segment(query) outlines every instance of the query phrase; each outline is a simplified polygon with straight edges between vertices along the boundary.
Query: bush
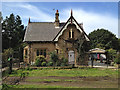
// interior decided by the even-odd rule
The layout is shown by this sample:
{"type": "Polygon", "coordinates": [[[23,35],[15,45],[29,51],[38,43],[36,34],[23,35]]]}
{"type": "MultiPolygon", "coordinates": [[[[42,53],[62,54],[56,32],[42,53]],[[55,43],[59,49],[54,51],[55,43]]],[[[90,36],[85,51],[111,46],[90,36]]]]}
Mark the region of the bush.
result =
{"type": "Polygon", "coordinates": [[[61,61],[57,61],[56,64],[56,66],[61,66],[61,61]]]}
{"type": "Polygon", "coordinates": [[[41,66],[41,62],[38,58],[38,60],[36,60],[35,64],[37,67],[41,66]]]}
{"type": "Polygon", "coordinates": [[[42,62],[41,64],[42,66],[46,66],[46,62],[42,62]]]}
{"type": "Polygon", "coordinates": [[[63,57],[62,60],[62,64],[60,65],[64,66],[68,66],[68,59],[67,59],[63,57]]]}
{"type": "Polygon", "coordinates": [[[41,66],[42,62],[46,62],[46,60],[44,56],[42,55],[38,56],[37,56],[35,60],[35,65],[37,66],[41,66]]]}
{"type": "Polygon", "coordinates": [[[62,68],[64,65],[65,67],[65,63],[61,63],[62,68]]]}
{"type": "Polygon", "coordinates": [[[48,65],[49,66],[53,66],[53,62],[48,62],[47,66],[48,65]]]}
{"type": "Polygon", "coordinates": [[[111,48],[112,49],[105,50],[107,51],[107,55],[108,59],[113,61],[113,60],[115,57],[117,52],[115,51],[117,50],[115,50],[111,48]]]}
{"type": "Polygon", "coordinates": [[[8,48],[7,50],[6,48],[2,54],[2,67],[6,67],[8,64],[8,58],[12,56],[10,55],[13,55],[13,51],[14,52],[12,48],[8,48]]]}
{"type": "Polygon", "coordinates": [[[32,71],[32,68],[29,67],[31,66],[27,66],[26,70],[32,71]]]}
{"type": "Polygon", "coordinates": [[[115,63],[120,64],[120,53],[118,54],[117,55],[114,61],[115,63]]]}
{"type": "Polygon", "coordinates": [[[57,52],[51,52],[50,54],[51,60],[53,63],[55,65],[58,59],[59,59],[57,54],[55,53],[57,52]]]}

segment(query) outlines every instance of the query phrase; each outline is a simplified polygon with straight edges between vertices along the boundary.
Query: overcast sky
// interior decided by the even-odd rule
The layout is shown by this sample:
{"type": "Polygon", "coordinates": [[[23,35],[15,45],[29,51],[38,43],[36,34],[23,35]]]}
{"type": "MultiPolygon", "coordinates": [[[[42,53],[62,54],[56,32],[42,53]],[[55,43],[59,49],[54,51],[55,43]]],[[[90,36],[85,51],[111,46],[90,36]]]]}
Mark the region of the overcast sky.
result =
{"type": "Polygon", "coordinates": [[[2,5],[2,10],[3,18],[10,15],[12,13],[20,16],[22,20],[24,25],[27,26],[28,20],[30,16],[31,21],[36,22],[54,22],[55,18],[55,13],[57,8],[59,10],[59,14],[60,22],[66,22],[70,16],[71,8],[73,11],[73,15],[75,19],[76,19],[78,23],[83,23],[83,26],[86,33],[88,34],[94,30],[103,28],[108,30],[115,34],[118,38],[118,3],[116,2],[48,2],[44,3],[40,2],[3,2],[2,5]]]}

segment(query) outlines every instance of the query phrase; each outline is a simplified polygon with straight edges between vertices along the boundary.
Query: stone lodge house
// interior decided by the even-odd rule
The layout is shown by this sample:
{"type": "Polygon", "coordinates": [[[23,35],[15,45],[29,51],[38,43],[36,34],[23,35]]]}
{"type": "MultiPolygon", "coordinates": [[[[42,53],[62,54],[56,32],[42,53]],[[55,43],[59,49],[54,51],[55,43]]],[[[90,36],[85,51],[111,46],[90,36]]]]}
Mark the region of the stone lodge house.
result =
{"type": "Polygon", "coordinates": [[[59,59],[60,58],[64,57],[68,59],[68,63],[70,64],[71,63],[78,64],[76,63],[77,55],[78,55],[77,50],[73,48],[71,41],[74,40],[75,40],[79,37],[80,33],[83,33],[84,37],[85,37],[86,41],[89,41],[89,39],[87,35],[84,31],[83,27],[83,23],[78,23],[75,19],[72,14],[72,9],[71,11],[71,15],[67,21],[68,22],[60,22],[59,18],[59,14],[58,9],[55,14],[55,22],[31,22],[29,17],[29,19],[28,26],[27,26],[24,38],[24,42],[28,43],[27,44],[27,45],[24,49],[24,60],[26,63],[33,64],[35,61],[36,56],[43,55],[45,56],[47,60],[50,60],[50,56],[49,53],[55,51],[59,55],[59,59]]]}

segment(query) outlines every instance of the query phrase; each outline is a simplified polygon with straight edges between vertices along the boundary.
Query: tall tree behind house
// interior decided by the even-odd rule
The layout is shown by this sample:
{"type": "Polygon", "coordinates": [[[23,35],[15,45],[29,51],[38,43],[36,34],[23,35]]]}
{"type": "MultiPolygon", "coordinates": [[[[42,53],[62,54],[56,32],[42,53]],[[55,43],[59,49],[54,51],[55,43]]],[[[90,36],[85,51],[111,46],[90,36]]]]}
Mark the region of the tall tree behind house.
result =
{"type": "Polygon", "coordinates": [[[90,42],[91,44],[91,48],[97,48],[95,47],[100,48],[102,48],[106,50],[107,49],[114,48],[112,49],[119,50],[119,45],[118,38],[111,32],[105,29],[98,29],[96,30],[95,30],[88,35],[91,40],[90,42]]]}
{"type": "Polygon", "coordinates": [[[5,50],[3,49],[8,49],[9,47],[14,48],[15,48],[21,44],[23,39],[24,33],[24,25],[22,25],[22,23],[21,19],[19,15],[15,16],[14,16],[13,12],[12,14],[10,14],[9,18],[7,15],[6,17],[3,21],[2,26],[2,49],[5,50]],[[11,38],[12,39],[9,38],[10,36],[11,38]]]}

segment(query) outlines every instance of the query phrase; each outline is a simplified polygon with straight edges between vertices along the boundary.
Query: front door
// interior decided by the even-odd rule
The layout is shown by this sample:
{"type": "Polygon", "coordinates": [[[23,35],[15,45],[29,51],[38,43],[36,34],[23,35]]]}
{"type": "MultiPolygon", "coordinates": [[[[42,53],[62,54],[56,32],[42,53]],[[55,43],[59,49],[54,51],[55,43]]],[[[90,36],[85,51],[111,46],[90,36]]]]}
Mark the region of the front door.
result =
{"type": "Polygon", "coordinates": [[[74,64],[75,63],[74,58],[74,50],[73,52],[72,50],[68,52],[68,60],[69,58],[68,63],[70,64],[74,64]]]}

